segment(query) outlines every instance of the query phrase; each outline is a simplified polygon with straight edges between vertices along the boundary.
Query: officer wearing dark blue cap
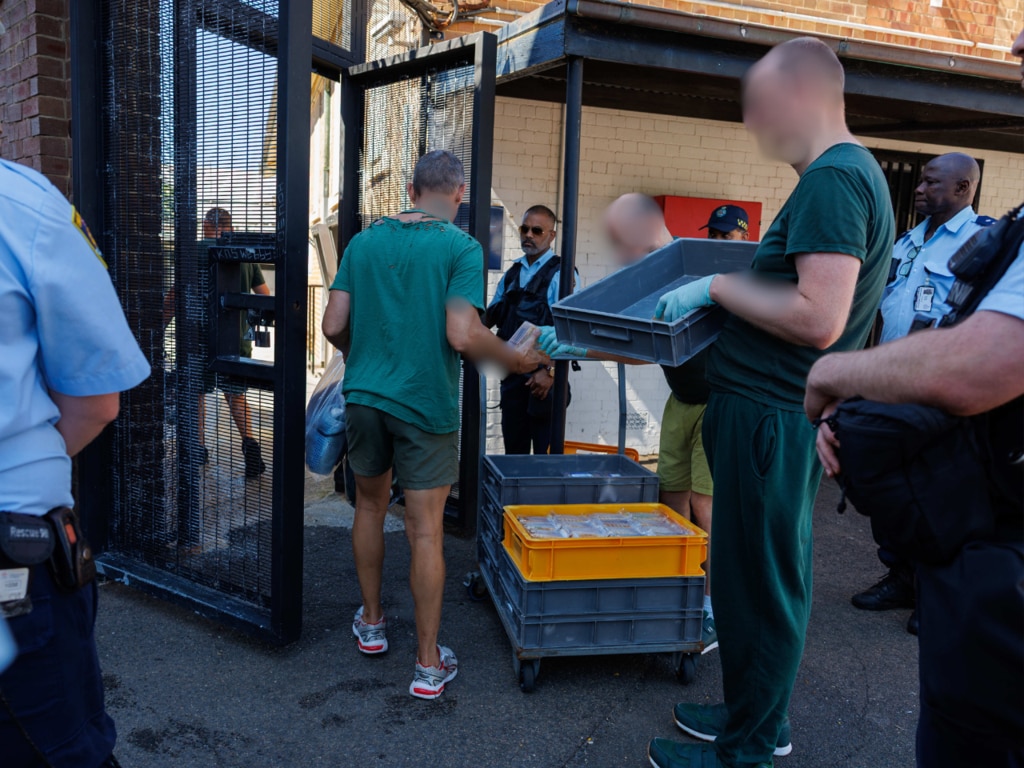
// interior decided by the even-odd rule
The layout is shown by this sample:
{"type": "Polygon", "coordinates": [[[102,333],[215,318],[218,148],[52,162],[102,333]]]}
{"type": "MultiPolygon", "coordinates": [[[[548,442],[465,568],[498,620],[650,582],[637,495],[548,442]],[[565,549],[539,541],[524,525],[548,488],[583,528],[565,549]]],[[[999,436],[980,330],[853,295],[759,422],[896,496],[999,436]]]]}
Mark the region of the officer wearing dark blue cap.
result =
{"type": "Polygon", "coordinates": [[[104,710],[103,689],[93,630],[98,596],[91,556],[73,511],[71,458],[91,442],[118,413],[119,393],[145,380],[151,371],[126,321],[96,243],[78,212],[45,178],[28,168],[0,160],[0,353],[0,616],[6,617],[17,648],[17,658],[0,676],[0,764],[5,768],[52,766],[59,768],[107,768],[118,765],[112,754],[116,737],[114,723],[104,710]]]}
{"type": "Polygon", "coordinates": [[[708,239],[743,240],[749,240],[749,216],[743,208],[735,205],[723,205],[712,211],[707,224],[699,229],[708,231],[708,239]]]}

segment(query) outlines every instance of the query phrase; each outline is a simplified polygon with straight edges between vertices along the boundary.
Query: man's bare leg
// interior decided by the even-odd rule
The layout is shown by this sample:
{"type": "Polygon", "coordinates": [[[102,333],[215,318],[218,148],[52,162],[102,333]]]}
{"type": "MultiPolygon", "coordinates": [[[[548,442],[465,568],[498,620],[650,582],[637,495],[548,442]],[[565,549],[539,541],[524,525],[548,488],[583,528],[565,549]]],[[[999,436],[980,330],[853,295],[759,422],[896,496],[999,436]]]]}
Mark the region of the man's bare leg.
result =
{"type": "Polygon", "coordinates": [[[383,529],[390,498],[391,470],[376,477],[355,476],[357,492],[352,534],[354,558],[363,601],[363,621],[376,625],[383,617],[381,598],[381,583],[385,546],[383,529]]]}
{"type": "Polygon", "coordinates": [[[712,527],[712,496],[692,491],[689,501],[692,522],[709,534],[708,558],[704,566],[706,576],[705,585],[705,595],[711,595],[710,568],[710,539],[712,527]]]}
{"type": "Polygon", "coordinates": [[[405,490],[406,532],[411,551],[410,583],[415,605],[415,614],[418,643],[418,662],[424,666],[440,666],[437,644],[441,616],[445,575],[445,566],[443,550],[443,517],[445,503],[450,491],[450,485],[424,490],[405,490]]]}
{"type": "Polygon", "coordinates": [[[224,396],[229,408],[231,416],[242,438],[252,438],[253,436],[251,425],[251,413],[246,396],[243,394],[233,394],[225,392],[224,396]]]}

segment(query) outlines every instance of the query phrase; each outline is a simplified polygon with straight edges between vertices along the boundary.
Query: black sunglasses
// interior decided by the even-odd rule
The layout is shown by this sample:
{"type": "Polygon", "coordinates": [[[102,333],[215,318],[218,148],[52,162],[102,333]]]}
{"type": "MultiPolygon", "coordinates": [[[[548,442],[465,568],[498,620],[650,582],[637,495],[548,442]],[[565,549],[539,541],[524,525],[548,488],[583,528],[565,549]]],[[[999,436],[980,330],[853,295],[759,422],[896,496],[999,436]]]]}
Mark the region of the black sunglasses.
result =
{"type": "Polygon", "coordinates": [[[526,235],[527,233],[531,233],[536,236],[542,236],[548,230],[546,230],[539,226],[533,226],[521,225],[519,228],[521,235],[526,235]]]}

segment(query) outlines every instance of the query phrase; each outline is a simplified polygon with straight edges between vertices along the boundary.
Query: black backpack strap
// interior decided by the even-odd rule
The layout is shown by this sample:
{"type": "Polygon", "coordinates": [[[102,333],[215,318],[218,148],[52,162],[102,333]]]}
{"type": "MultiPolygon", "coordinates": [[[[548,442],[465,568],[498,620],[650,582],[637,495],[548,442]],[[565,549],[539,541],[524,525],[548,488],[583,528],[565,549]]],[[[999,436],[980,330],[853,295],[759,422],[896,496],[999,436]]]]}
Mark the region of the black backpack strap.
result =
{"type": "Polygon", "coordinates": [[[506,296],[512,290],[518,287],[520,277],[522,270],[522,263],[517,260],[505,274],[503,279],[504,292],[506,296]]]}
{"type": "Polygon", "coordinates": [[[992,225],[980,230],[959,249],[950,260],[949,268],[957,278],[945,302],[952,308],[938,323],[938,327],[948,327],[961,321],[976,311],[981,302],[1002,278],[1017,258],[1024,239],[1024,203],[992,225]]]}
{"type": "Polygon", "coordinates": [[[526,288],[527,291],[540,295],[546,296],[551,282],[559,272],[560,268],[560,257],[554,256],[545,264],[531,280],[526,288]]]}

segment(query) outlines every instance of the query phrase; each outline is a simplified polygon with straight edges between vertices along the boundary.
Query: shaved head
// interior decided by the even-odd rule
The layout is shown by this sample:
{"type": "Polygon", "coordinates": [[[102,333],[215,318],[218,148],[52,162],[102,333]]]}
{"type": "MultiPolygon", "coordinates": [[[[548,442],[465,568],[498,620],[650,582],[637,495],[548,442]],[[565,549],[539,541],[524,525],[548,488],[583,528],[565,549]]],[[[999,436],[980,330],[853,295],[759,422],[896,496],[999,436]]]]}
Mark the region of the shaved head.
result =
{"type": "Polygon", "coordinates": [[[974,158],[964,153],[954,152],[935,157],[922,168],[920,181],[915,191],[915,208],[918,213],[932,218],[932,223],[937,226],[969,206],[973,203],[980,180],[980,167],[974,158]]]}
{"type": "Polygon", "coordinates": [[[661,208],[653,198],[647,195],[638,193],[628,193],[615,200],[606,210],[604,219],[607,235],[613,246],[617,262],[623,265],[637,261],[653,251],[671,242],[672,237],[666,226],[661,208]]]}
{"type": "Polygon", "coordinates": [[[816,84],[824,94],[841,100],[845,83],[845,75],[842,65],[834,51],[826,44],[814,37],[799,37],[776,46],[761,61],[769,66],[774,65],[781,76],[794,80],[804,80],[816,84]]]}
{"type": "Polygon", "coordinates": [[[799,37],[776,46],[747,71],[743,79],[743,101],[744,123],[757,139],[763,152],[770,157],[790,164],[800,172],[823,150],[838,141],[851,140],[845,121],[844,94],[845,77],[843,67],[835,53],[828,45],[813,37],[799,37]]]}

